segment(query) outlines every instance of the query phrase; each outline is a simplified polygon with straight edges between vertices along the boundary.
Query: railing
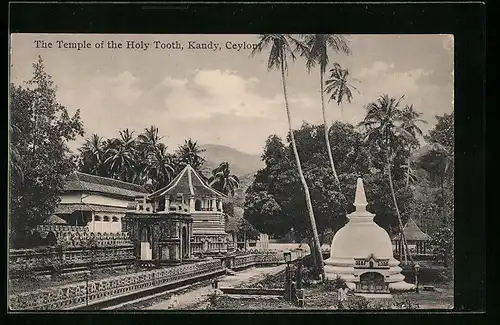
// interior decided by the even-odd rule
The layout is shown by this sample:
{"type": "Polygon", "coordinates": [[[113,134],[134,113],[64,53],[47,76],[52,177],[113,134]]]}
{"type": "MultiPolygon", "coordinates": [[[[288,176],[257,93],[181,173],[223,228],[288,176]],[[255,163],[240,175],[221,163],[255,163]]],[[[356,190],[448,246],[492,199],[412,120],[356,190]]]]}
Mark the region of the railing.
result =
{"type": "Polygon", "coordinates": [[[49,248],[43,251],[30,249],[18,250],[9,250],[9,269],[12,273],[11,276],[15,277],[21,273],[42,273],[51,272],[56,267],[65,270],[90,264],[94,266],[104,266],[119,263],[131,263],[135,260],[134,249],[133,245],[115,247],[104,247],[69,249],[60,250],[55,248],[49,248]]]}
{"type": "Polygon", "coordinates": [[[76,248],[88,246],[91,242],[100,247],[107,247],[132,245],[132,243],[127,232],[112,233],[98,233],[90,232],[86,226],[76,226],[54,225],[38,225],[34,231],[38,232],[44,239],[49,233],[53,233],[57,241],[57,244],[68,247],[74,247],[76,248]]]}
{"type": "Polygon", "coordinates": [[[73,309],[95,304],[115,299],[148,290],[154,288],[220,272],[225,269],[218,260],[202,262],[149,271],[119,276],[105,279],[86,282],[80,282],[62,286],[36,291],[23,293],[9,297],[9,305],[11,310],[56,310],[73,309]]]}
{"type": "Polygon", "coordinates": [[[242,268],[256,265],[277,264],[284,263],[284,257],[277,252],[260,252],[252,254],[244,255],[239,255],[234,258],[233,268],[242,268]]]}

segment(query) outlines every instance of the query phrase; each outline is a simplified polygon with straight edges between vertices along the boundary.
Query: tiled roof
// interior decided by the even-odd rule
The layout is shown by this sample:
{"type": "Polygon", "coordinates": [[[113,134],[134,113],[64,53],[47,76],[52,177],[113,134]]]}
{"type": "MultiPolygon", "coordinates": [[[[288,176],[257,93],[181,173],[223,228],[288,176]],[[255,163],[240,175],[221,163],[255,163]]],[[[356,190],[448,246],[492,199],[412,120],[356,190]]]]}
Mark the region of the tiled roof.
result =
{"type": "MultiPolygon", "coordinates": [[[[403,228],[403,230],[406,240],[413,241],[423,241],[430,240],[431,238],[428,234],[424,233],[418,226],[415,221],[414,221],[411,217],[403,228]]],[[[394,240],[400,240],[401,234],[397,234],[393,239],[394,240]]]]}
{"type": "Polygon", "coordinates": [[[117,195],[132,198],[139,195],[143,195],[147,192],[142,186],[113,179],[78,172],[74,172],[66,178],[64,188],[65,191],[73,191],[96,192],[106,194],[117,195]]]}
{"type": "Polygon", "coordinates": [[[208,196],[227,197],[226,195],[216,190],[209,186],[193,168],[189,165],[187,165],[167,186],[155,192],[150,195],[151,198],[162,196],[166,194],[171,195],[175,195],[180,193],[184,194],[188,194],[198,196],[208,196]]]}
{"type": "Polygon", "coordinates": [[[52,225],[66,225],[68,224],[67,221],[61,218],[56,215],[51,215],[51,216],[44,220],[43,223],[43,224],[52,225]]]}
{"type": "Polygon", "coordinates": [[[120,207],[110,206],[91,204],[60,204],[56,207],[55,214],[70,214],[76,211],[87,211],[102,212],[119,213],[123,213],[127,212],[131,208],[124,208],[120,207]]]}

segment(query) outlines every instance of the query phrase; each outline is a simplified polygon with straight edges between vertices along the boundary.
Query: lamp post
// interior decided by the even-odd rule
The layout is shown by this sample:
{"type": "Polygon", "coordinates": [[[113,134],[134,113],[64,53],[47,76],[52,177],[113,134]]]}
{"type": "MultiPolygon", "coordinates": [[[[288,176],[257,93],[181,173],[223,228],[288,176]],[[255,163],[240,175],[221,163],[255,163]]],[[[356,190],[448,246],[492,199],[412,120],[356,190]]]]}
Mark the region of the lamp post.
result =
{"type": "Polygon", "coordinates": [[[416,293],[419,293],[418,280],[418,274],[420,269],[420,265],[419,264],[415,264],[414,269],[415,267],[415,281],[416,289],[416,293]]]}
{"type": "Polygon", "coordinates": [[[290,269],[291,255],[291,251],[287,250],[283,252],[286,265],[286,272],[285,291],[286,299],[291,302],[291,292],[292,294],[291,285],[291,278],[290,269]]]}

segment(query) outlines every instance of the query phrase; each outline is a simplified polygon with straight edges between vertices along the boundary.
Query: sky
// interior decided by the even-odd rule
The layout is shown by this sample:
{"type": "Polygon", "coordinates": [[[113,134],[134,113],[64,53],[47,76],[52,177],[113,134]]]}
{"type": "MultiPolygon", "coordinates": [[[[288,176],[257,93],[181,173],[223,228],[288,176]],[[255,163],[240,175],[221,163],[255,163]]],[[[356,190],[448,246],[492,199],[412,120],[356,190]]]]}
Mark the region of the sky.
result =
{"type": "MultiPolygon", "coordinates": [[[[288,130],[280,72],[267,70],[267,52],[250,57],[251,47],[258,42],[258,35],[177,35],[55,34],[13,34],[11,40],[11,81],[19,86],[32,77],[34,63],[39,55],[43,58],[46,72],[51,75],[57,88],[57,100],[71,113],[80,110],[86,136],[96,133],[107,138],[118,136],[118,131],[128,128],[138,134],[151,125],[157,126],[165,143],[172,152],[189,137],[201,144],[216,144],[229,146],[246,153],[261,154],[266,138],[273,133],[285,138],[288,130]],[[189,49],[190,44],[218,44],[216,49],[189,49]],[[149,44],[148,48],[126,48],[128,41],[134,41],[134,45],[149,44]],[[175,43],[183,49],[170,49],[165,45],[175,43]],[[42,41],[53,44],[51,48],[42,48],[42,41]],[[82,48],[72,48],[71,43],[79,43],[82,48]],[[108,48],[121,43],[123,48],[108,48]]],[[[366,105],[385,94],[398,98],[405,95],[402,105],[412,104],[428,123],[420,126],[425,133],[436,124],[435,116],[453,112],[453,36],[437,35],[346,35],[352,54],[329,53],[331,63],[336,62],[349,70],[353,84],[359,92],[354,91],[352,103],[344,103],[342,109],[334,101],[326,102],[328,124],[337,120],[356,124],[364,118],[366,105]]],[[[293,127],[298,129],[303,121],[322,125],[318,68],[308,72],[302,59],[290,62],[286,79],[293,127]]],[[[69,144],[73,151],[84,143],[84,137],[69,144]]]]}

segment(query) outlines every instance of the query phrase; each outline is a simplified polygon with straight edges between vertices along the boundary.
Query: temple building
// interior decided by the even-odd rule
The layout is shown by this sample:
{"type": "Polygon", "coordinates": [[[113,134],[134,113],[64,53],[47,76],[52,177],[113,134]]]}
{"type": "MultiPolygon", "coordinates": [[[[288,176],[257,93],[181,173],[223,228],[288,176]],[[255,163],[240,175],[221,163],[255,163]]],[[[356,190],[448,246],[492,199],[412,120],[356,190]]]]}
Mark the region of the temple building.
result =
{"type": "Polygon", "coordinates": [[[56,208],[54,214],[67,222],[68,226],[86,226],[90,232],[99,233],[118,233],[122,231],[122,219],[130,207],[134,205],[136,196],[143,195],[147,193],[146,189],[142,186],[108,178],[88,174],[79,172],[74,172],[65,179],[63,194],[60,197],[60,202],[56,208]]]}
{"type": "Polygon", "coordinates": [[[223,200],[227,199],[226,195],[210,187],[198,173],[189,165],[188,165],[165,187],[149,195],[137,204],[137,211],[140,211],[143,215],[149,213],[160,215],[164,218],[169,218],[171,215],[182,219],[185,224],[189,238],[189,253],[192,254],[198,253],[211,254],[223,253],[228,251],[228,235],[225,230],[225,215],[222,207],[223,200]],[[187,225],[192,223],[192,227],[187,225]]]}
{"type": "Polygon", "coordinates": [[[334,235],[331,245],[330,256],[325,262],[325,271],[327,278],[334,280],[337,276],[344,279],[349,287],[359,293],[389,293],[389,289],[400,290],[412,290],[415,285],[404,282],[405,277],[401,273],[400,262],[394,259],[391,240],[387,232],[373,221],[375,215],[366,210],[367,203],[362,179],[358,178],[354,205],[357,209],[347,216],[349,222],[334,235]]]}

